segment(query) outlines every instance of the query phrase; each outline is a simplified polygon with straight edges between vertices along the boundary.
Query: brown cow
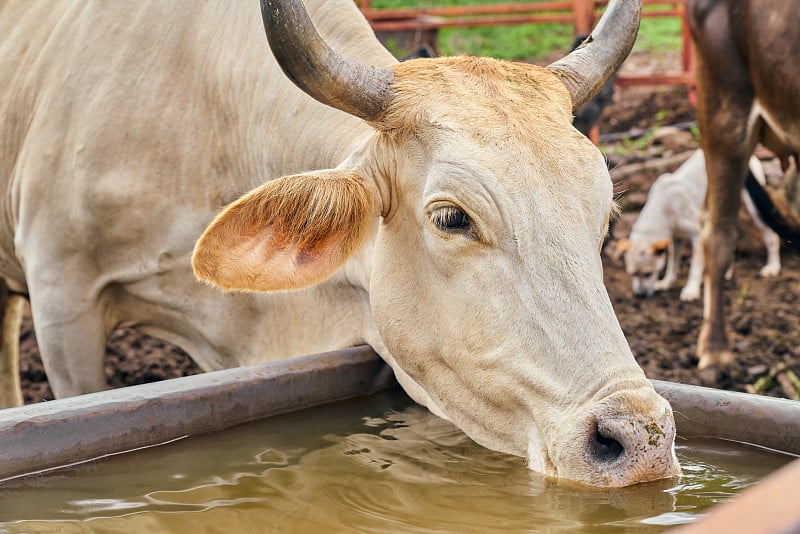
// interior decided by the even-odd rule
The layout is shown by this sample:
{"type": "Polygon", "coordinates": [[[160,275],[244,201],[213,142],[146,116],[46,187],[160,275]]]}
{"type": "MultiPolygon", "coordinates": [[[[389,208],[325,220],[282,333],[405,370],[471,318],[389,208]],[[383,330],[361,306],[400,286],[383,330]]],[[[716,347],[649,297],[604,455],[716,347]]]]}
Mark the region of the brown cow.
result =
{"type": "Polygon", "coordinates": [[[725,332],[723,277],[732,260],[736,236],[736,220],[741,189],[745,181],[748,160],[757,143],[761,142],[778,153],[784,159],[800,150],[800,0],[687,0],[687,10],[695,51],[697,70],[698,122],[702,135],[708,178],[707,206],[708,220],[704,230],[706,261],[704,318],[698,343],[699,369],[714,369],[732,362],[733,358],[725,332]]]}

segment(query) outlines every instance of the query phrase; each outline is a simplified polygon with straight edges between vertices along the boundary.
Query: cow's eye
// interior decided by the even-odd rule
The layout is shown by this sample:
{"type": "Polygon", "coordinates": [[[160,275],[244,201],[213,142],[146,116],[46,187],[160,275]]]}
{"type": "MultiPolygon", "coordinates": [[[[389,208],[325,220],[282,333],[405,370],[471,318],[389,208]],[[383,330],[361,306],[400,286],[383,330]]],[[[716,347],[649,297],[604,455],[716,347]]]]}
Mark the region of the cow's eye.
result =
{"type": "Polygon", "coordinates": [[[472,228],[472,222],[468,215],[462,210],[454,206],[445,206],[433,210],[430,215],[431,220],[436,227],[445,232],[462,233],[469,233],[472,228]]]}

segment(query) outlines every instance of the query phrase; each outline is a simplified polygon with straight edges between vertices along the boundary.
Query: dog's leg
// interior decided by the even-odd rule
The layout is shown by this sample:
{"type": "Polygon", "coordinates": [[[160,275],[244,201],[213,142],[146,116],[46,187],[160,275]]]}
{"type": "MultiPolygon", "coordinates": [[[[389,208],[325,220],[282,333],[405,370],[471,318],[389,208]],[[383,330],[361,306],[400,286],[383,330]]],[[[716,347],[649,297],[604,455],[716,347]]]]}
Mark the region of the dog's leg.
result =
{"type": "Polygon", "coordinates": [[[744,188],[741,195],[742,201],[747,211],[754,223],[761,233],[762,237],[767,253],[767,261],[760,271],[760,276],[765,277],[774,277],[779,275],[781,269],[780,250],[780,237],[765,224],[758,214],[758,212],[752,200],[744,188]]]}
{"type": "Polygon", "coordinates": [[[677,258],[678,254],[676,253],[677,243],[673,240],[671,240],[667,248],[667,255],[666,268],[664,277],[655,283],[655,290],[658,291],[669,289],[673,286],[677,279],[677,258]]]}
{"type": "Polygon", "coordinates": [[[687,281],[681,292],[680,297],[681,301],[693,301],[698,300],[700,296],[704,267],[704,256],[700,228],[698,226],[697,232],[690,235],[692,252],[688,276],[687,281]]]}
{"type": "Polygon", "coordinates": [[[780,238],[776,233],[767,228],[766,227],[762,233],[762,237],[767,251],[767,259],[766,263],[759,272],[760,276],[765,277],[775,277],[779,275],[781,270],[780,249],[780,238]]]}

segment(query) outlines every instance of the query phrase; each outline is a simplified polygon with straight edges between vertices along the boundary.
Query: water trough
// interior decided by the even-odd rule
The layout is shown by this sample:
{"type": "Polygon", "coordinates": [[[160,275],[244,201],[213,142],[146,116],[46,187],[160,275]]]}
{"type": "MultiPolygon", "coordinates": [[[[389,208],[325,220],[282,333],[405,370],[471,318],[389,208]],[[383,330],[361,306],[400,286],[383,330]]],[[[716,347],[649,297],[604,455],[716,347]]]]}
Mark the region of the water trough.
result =
{"type": "MultiPolygon", "coordinates": [[[[0,484],[5,480],[171,441],[189,435],[218,431],[242,423],[355,397],[369,395],[396,385],[391,371],[368,346],[348,349],[289,360],[203,374],[0,411],[0,484]]],[[[674,406],[678,435],[687,438],[714,438],[748,443],[800,456],[800,402],[658,381],[654,381],[655,388],[674,406]]],[[[795,479],[799,471],[796,460],[785,471],[792,467],[795,479]]],[[[800,512],[795,512],[795,520],[800,521],[800,512]]]]}

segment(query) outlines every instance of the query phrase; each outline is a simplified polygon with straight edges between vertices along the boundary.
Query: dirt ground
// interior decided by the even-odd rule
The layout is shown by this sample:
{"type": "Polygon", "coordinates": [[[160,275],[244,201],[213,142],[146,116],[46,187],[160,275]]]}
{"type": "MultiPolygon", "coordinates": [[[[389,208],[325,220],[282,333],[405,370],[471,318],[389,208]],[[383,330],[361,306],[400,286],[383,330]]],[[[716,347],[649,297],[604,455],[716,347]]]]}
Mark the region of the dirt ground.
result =
{"type": "MultiPolygon", "coordinates": [[[[731,390],[758,392],[774,396],[790,396],[793,390],[786,385],[790,370],[800,376],[800,310],[797,305],[800,292],[800,257],[785,246],[782,251],[784,268],[777,279],[762,279],[757,275],[766,255],[759,238],[746,218],[742,216],[741,235],[734,276],[727,284],[728,309],[731,343],[737,358],[736,366],[708,385],[731,390]]],[[[637,299],[632,296],[629,279],[621,263],[604,254],[605,277],[608,291],[622,327],[635,355],[648,377],[692,384],[702,384],[696,369],[695,347],[702,313],[702,304],[680,302],[678,295],[688,268],[688,250],[684,250],[681,275],[677,287],[648,299],[637,299]]],[[[199,373],[191,358],[178,348],[129,330],[118,330],[112,335],[107,348],[106,367],[110,385],[118,387],[199,373]]],[[[686,89],[675,87],[617,89],[614,104],[605,111],[600,133],[621,132],[692,121],[695,111],[688,102],[686,89]]],[[[637,163],[667,161],[673,156],[696,146],[690,135],[673,144],[653,144],[653,135],[633,140],[624,140],[603,146],[614,173],[637,163]]],[[[30,403],[53,399],[38,353],[30,318],[27,314],[21,337],[21,373],[25,402],[30,403]]],[[[613,229],[615,238],[625,237],[642,204],[649,186],[661,170],[646,169],[629,174],[615,184],[624,213],[613,229]]],[[[630,59],[625,68],[640,72],[659,70],[674,71],[678,60],[674,57],[654,61],[650,56],[630,59]]],[[[613,251],[613,239],[606,250],[613,251]]]]}

